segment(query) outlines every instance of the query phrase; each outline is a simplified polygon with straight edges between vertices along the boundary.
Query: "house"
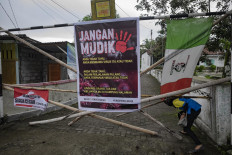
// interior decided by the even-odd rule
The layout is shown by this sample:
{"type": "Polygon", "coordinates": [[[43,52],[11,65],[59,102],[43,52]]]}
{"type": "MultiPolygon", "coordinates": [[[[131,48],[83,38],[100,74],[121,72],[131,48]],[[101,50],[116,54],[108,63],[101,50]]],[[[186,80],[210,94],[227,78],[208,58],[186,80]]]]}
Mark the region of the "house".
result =
{"type": "Polygon", "coordinates": [[[210,61],[210,63],[205,62],[201,62],[201,60],[198,65],[198,66],[202,66],[201,65],[205,67],[210,67],[210,65],[215,65],[217,70],[215,71],[222,71],[222,70],[224,66],[224,57],[223,52],[220,51],[216,52],[212,52],[205,48],[203,51],[203,52],[210,61]]]}
{"type": "MultiPolygon", "coordinates": [[[[32,49],[24,44],[17,41],[13,38],[7,35],[0,35],[0,44],[2,68],[2,82],[10,84],[19,84],[32,83],[52,81],[62,80],[68,78],[67,69],[49,58],[32,49]]],[[[35,40],[25,35],[21,34],[16,36],[21,38],[52,55],[62,61],[66,63],[67,61],[67,54],[64,52],[67,51],[67,46],[68,42],[57,42],[43,43],[35,40]]]]}
{"type": "MultiPolygon", "coordinates": [[[[217,70],[215,71],[221,71],[224,66],[224,59],[223,52],[212,52],[207,50],[209,49],[204,49],[203,52],[210,61],[211,62],[209,66],[209,63],[199,61],[201,62],[198,63],[198,66],[204,65],[202,66],[206,67],[210,67],[210,65],[215,65],[217,70]]],[[[143,71],[153,64],[154,63],[153,60],[152,55],[150,51],[146,51],[148,52],[144,52],[141,56],[141,71],[143,71]]]]}

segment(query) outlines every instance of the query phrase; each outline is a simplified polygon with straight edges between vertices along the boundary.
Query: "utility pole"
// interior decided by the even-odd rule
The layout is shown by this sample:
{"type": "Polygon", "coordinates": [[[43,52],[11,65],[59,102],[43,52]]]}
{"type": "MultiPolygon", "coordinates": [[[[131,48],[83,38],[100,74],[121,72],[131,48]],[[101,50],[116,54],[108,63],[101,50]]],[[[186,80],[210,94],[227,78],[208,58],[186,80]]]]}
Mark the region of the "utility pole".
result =
{"type": "Polygon", "coordinates": [[[209,13],[210,11],[210,0],[208,1],[209,9],[209,13]]]}
{"type": "Polygon", "coordinates": [[[152,29],[151,31],[151,42],[152,40],[152,29]]]}
{"type": "Polygon", "coordinates": [[[151,66],[153,63],[153,58],[152,45],[152,28],[151,30],[151,35],[150,48],[151,53],[150,64],[151,66]]]}

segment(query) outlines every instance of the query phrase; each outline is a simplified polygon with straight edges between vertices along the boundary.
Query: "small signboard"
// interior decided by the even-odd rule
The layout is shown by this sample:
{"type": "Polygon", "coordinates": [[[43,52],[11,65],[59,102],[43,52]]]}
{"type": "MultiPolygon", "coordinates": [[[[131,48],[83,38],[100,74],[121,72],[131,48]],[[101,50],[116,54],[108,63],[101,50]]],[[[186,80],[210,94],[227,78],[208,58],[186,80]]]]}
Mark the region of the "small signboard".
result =
{"type": "Polygon", "coordinates": [[[14,88],[14,106],[18,107],[33,108],[39,109],[41,110],[45,110],[47,106],[48,98],[49,94],[48,90],[42,90],[26,89],[14,88]]]}
{"type": "Polygon", "coordinates": [[[111,19],[116,18],[115,4],[115,0],[91,0],[92,19],[95,20],[107,19],[111,19]]]}

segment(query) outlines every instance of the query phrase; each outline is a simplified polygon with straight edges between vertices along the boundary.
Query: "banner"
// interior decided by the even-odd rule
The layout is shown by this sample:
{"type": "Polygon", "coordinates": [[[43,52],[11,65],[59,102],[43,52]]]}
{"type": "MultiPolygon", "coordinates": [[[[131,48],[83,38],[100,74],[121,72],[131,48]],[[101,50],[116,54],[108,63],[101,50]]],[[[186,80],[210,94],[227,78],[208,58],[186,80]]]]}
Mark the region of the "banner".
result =
{"type": "Polygon", "coordinates": [[[190,19],[178,20],[169,20],[167,24],[167,38],[165,56],[165,61],[162,74],[161,90],[161,94],[162,94],[182,89],[190,87],[194,71],[201,55],[201,53],[209,37],[212,25],[213,19],[211,18],[188,18],[190,19]]]}
{"type": "Polygon", "coordinates": [[[138,110],[140,107],[140,97],[141,99],[139,68],[140,64],[139,37],[139,18],[122,18],[120,19],[94,21],[79,23],[75,24],[75,38],[77,57],[77,69],[78,73],[77,80],[77,84],[79,108],[82,110],[116,112],[126,112],[138,110]]]}
{"type": "Polygon", "coordinates": [[[42,110],[44,110],[46,109],[48,100],[49,94],[48,90],[42,90],[26,89],[14,88],[14,106],[19,107],[34,108],[42,110]]]}
{"type": "MultiPolygon", "coordinates": [[[[68,43],[67,46],[67,65],[69,65],[71,67],[76,69],[76,60],[75,47],[72,45],[68,43]]],[[[77,78],[77,74],[74,72],[68,69],[68,74],[70,79],[75,79],[77,78]]]]}

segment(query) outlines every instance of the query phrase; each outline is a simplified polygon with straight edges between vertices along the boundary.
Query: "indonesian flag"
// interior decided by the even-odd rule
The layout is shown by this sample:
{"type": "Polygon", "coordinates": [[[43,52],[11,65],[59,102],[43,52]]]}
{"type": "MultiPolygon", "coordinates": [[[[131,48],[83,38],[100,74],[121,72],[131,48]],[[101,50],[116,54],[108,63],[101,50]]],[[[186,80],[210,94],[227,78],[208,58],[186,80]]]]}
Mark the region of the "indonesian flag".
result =
{"type": "Polygon", "coordinates": [[[46,109],[49,95],[49,91],[47,90],[40,90],[28,89],[14,88],[14,106],[19,107],[30,108],[34,108],[42,110],[44,110],[46,109]]]}
{"type": "Polygon", "coordinates": [[[209,37],[212,25],[213,19],[211,18],[188,18],[190,19],[178,20],[169,20],[167,24],[167,38],[165,56],[165,61],[162,74],[161,90],[161,94],[163,94],[174,91],[190,87],[194,71],[201,55],[201,53],[209,37]]]}

